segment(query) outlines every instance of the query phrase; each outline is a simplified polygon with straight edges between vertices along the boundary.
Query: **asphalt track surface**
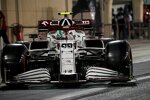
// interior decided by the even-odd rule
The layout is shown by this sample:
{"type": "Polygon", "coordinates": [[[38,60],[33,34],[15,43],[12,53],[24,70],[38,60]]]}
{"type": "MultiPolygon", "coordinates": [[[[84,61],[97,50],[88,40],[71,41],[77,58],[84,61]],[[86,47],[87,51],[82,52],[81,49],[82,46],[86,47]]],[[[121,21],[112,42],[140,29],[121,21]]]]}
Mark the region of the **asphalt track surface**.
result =
{"type": "MultiPolygon", "coordinates": [[[[0,100],[150,100],[150,44],[148,43],[144,43],[142,44],[138,44],[132,45],[132,49],[134,66],[134,72],[135,80],[127,84],[122,83],[116,84],[109,84],[108,82],[94,83],[88,83],[84,84],[79,87],[57,87],[53,85],[49,84],[40,84],[32,85],[25,87],[16,86],[14,87],[6,87],[4,86],[0,88],[0,100]]],[[[73,86],[76,85],[75,83],[73,86]]]]}

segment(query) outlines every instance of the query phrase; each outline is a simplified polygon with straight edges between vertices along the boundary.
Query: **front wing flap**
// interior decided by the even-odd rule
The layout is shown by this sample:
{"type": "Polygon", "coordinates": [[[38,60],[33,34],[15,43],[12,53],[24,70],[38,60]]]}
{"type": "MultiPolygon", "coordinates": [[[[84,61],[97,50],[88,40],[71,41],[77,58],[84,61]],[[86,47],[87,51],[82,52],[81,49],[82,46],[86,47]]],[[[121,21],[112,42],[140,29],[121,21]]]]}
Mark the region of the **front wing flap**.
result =
{"type": "Polygon", "coordinates": [[[122,73],[120,73],[120,72],[105,68],[99,67],[89,67],[87,70],[86,75],[87,76],[85,76],[87,81],[128,81],[132,79],[134,77],[132,76],[126,76],[122,73]]]}

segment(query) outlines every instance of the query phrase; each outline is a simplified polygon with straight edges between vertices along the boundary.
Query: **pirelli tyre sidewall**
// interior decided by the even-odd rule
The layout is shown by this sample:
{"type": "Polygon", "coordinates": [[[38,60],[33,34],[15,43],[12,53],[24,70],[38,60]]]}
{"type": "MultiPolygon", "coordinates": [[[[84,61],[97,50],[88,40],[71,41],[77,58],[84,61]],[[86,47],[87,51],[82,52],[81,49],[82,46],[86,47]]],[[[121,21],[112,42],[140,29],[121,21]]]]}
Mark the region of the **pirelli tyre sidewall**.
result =
{"type": "Polygon", "coordinates": [[[28,69],[26,67],[27,61],[26,56],[28,51],[26,47],[22,44],[9,44],[5,46],[2,51],[1,60],[1,69],[2,81],[5,82],[11,81],[15,79],[13,79],[14,76],[23,72],[28,69]]]}
{"type": "Polygon", "coordinates": [[[131,48],[129,44],[126,40],[115,40],[117,41],[112,41],[107,44],[106,47],[106,52],[105,50],[106,55],[105,56],[106,66],[111,69],[119,72],[124,74],[124,75],[129,77],[130,78],[132,77],[133,69],[132,59],[132,55],[131,48]]]}

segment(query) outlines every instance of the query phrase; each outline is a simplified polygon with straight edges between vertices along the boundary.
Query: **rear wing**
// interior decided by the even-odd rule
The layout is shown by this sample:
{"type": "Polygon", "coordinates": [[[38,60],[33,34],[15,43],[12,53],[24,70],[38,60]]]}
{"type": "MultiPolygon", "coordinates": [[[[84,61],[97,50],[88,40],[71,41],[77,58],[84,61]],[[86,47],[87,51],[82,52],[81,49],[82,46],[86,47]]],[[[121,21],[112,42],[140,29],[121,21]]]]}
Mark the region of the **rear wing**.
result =
{"type": "Polygon", "coordinates": [[[92,28],[92,20],[87,19],[85,20],[73,20],[66,18],[65,18],[61,20],[42,20],[38,22],[38,27],[39,31],[52,31],[61,30],[65,31],[74,30],[84,30],[90,28],[92,28]]]}

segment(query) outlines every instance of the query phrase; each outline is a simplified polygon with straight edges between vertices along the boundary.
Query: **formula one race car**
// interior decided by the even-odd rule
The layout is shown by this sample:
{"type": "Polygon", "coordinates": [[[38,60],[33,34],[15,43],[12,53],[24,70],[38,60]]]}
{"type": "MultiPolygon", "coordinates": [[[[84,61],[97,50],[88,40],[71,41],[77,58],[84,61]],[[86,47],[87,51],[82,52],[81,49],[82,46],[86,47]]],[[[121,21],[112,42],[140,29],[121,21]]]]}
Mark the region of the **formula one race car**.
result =
{"type": "MultiPolygon", "coordinates": [[[[91,81],[106,81],[125,82],[129,81],[133,79],[133,69],[131,48],[129,43],[125,40],[115,40],[112,38],[104,38],[101,36],[96,36],[94,32],[91,30],[92,24],[92,20],[71,20],[66,17],[71,12],[63,12],[58,14],[66,16],[60,20],[45,20],[39,21],[39,31],[48,31],[46,40],[22,41],[18,41],[12,44],[8,44],[3,48],[1,58],[1,70],[2,78],[3,82],[8,83],[50,83],[75,83],[75,82],[79,83],[91,81]]],[[[31,37],[36,37],[36,35],[31,35],[31,37]]]]}

